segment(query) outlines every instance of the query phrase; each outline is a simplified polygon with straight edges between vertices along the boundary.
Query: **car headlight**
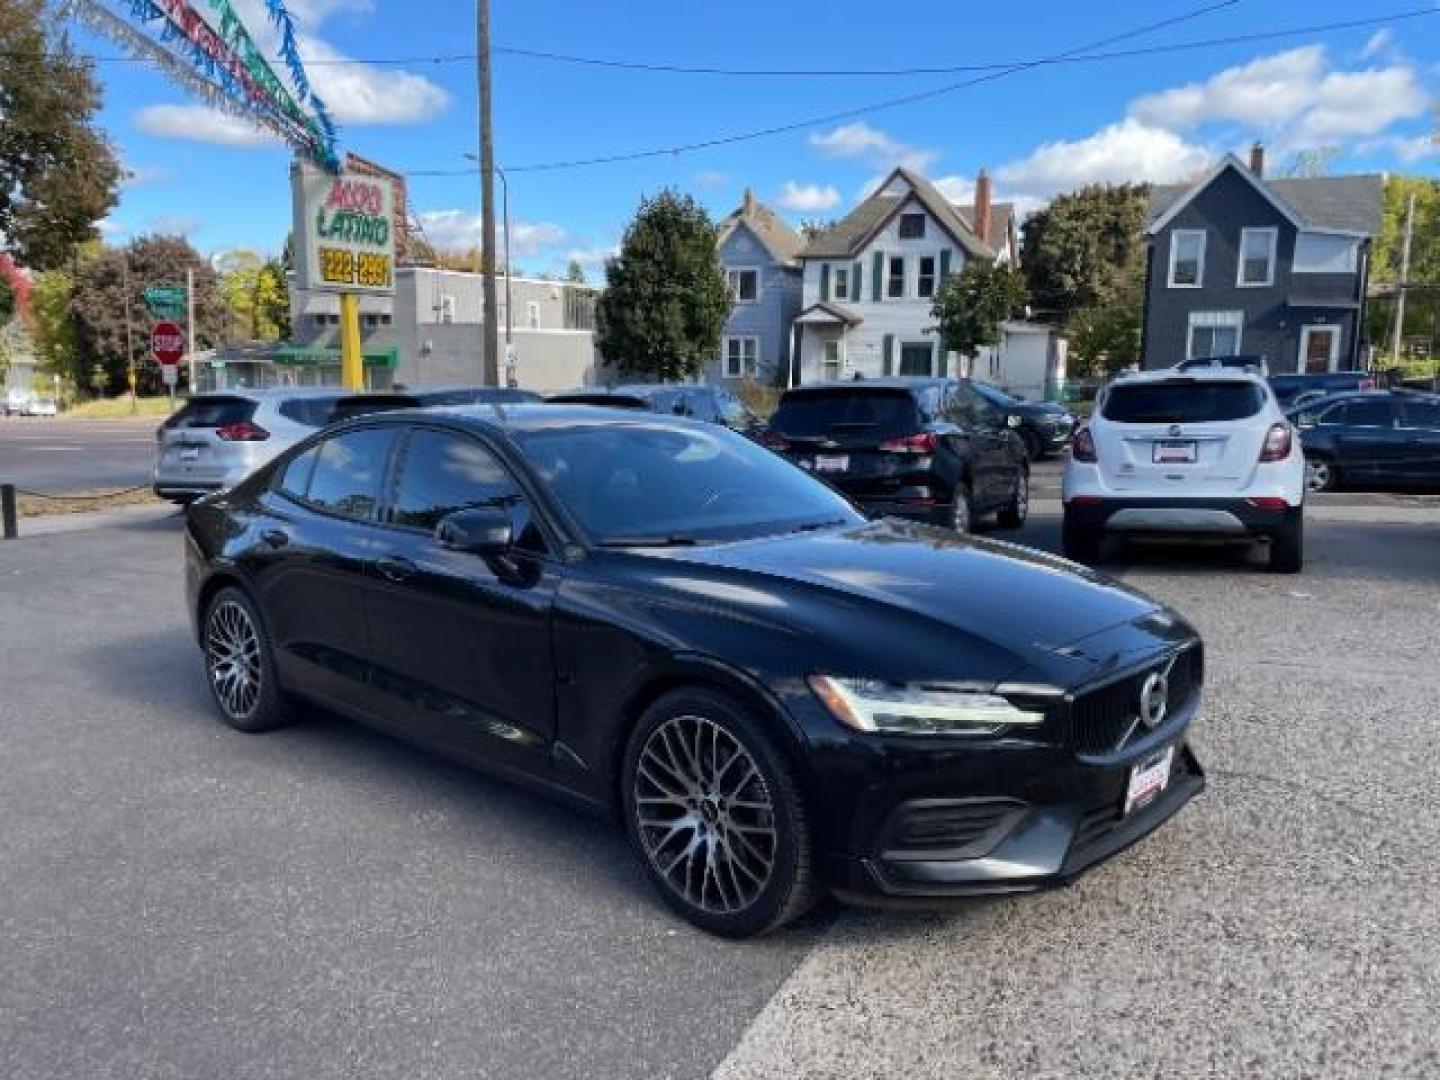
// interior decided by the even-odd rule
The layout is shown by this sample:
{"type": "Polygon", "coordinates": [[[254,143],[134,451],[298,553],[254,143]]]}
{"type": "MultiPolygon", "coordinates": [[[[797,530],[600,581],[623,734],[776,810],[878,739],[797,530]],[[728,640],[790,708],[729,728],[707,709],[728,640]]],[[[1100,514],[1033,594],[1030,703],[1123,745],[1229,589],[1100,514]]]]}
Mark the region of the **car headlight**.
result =
{"type": "Polygon", "coordinates": [[[1045,712],[1019,708],[1001,695],[928,686],[895,684],[877,680],[811,675],[807,681],[812,690],[837,720],[854,730],[867,733],[980,736],[994,734],[1011,727],[1036,727],[1044,724],[1045,712]]]}

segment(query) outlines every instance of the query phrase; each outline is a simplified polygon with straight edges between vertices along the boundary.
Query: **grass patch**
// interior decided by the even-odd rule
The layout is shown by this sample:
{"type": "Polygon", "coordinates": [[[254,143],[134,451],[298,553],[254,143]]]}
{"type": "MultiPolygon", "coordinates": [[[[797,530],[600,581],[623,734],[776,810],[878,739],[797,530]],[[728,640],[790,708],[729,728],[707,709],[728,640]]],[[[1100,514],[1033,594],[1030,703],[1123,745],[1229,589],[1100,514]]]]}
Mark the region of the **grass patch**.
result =
{"type": "MultiPolygon", "coordinates": [[[[155,397],[137,397],[133,407],[129,394],[118,397],[79,402],[63,414],[66,418],[95,419],[126,419],[134,417],[162,418],[169,415],[172,410],[169,396],[155,397]]],[[[176,398],[176,408],[184,402],[176,398]]]]}

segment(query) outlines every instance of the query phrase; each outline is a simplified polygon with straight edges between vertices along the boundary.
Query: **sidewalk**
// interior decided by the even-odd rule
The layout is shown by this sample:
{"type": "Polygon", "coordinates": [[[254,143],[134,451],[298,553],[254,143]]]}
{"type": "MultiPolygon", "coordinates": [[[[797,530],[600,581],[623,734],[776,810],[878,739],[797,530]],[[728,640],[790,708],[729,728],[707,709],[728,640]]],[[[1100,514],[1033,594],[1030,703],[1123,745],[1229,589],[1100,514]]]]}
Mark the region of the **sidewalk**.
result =
{"type": "MultiPolygon", "coordinates": [[[[176,506],[167,503],[139,505],[108,510],[20,518],[18,524],[19,540],[24,540],[101,528],[162,521],[167,518],[179,520],[180,512],[176,506]]],[[[0,541],[1,547],[7,541],[0,541]]]]}

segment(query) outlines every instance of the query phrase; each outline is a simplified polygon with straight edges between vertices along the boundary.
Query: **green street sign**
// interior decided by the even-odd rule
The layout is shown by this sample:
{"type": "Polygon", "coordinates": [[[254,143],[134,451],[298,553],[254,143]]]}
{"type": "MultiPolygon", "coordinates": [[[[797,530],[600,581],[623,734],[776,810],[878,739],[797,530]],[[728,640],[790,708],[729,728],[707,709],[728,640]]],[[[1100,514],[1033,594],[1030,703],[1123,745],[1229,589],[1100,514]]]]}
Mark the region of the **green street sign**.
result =
{"type": "Polygon", "coordinates": [[[157,319],[168,319],[179,318],[185,314],[187,302],[187,292],[183,286],[147,286],[143,294],[148,311],[157,319]]]}

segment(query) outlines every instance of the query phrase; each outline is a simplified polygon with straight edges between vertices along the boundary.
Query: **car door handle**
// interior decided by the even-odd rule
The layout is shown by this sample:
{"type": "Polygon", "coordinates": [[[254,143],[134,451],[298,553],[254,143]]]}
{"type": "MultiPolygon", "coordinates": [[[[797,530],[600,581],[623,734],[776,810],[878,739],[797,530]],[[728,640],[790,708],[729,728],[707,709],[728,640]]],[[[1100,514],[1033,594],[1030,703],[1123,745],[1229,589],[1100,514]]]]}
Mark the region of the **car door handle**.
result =
{"type": "Polygon", "coordinates": [[[376,567],[381,576],[393,582],[398,582],[406,580],[415,574],[419,568],[412,561],[398,556],[387,556],[377,560],[376,567]]]}
{"type": "Polygon", "coordinates": [[[288,545],[290,539],[287,533],[279,529],[268,529],[261,532],[260,537],[263,542],[268,546],[274,549],[279,549],[288,545]]]}

